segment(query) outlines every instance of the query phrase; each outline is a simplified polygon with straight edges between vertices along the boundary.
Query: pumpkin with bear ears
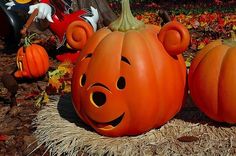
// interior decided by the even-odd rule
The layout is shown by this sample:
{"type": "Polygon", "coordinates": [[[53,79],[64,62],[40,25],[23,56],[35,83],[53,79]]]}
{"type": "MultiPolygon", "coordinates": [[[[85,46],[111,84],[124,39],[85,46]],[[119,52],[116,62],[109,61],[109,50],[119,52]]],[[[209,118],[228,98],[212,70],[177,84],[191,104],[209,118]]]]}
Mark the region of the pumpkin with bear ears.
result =
{"type": "Polygon", "coordinates": [[[100,29],[90,38],[78,59],[77,63],[74,69],[72,80],[72,99],[75,110],[81,119],[96,130],[101,135],[112,136],[137,135],[162,125],[172,118],[181,108],[184,96],[186,79],[186,69],[183,57],[179,54],[184,51],[188,46],[190,38],[188,30],[182,25],[175,21],[169,22],[162,28],[152,25],[146,25],[134,18],[131,13],[128,0],[122,0],[122,12],[120,17],[108,27],[100,29]]]}

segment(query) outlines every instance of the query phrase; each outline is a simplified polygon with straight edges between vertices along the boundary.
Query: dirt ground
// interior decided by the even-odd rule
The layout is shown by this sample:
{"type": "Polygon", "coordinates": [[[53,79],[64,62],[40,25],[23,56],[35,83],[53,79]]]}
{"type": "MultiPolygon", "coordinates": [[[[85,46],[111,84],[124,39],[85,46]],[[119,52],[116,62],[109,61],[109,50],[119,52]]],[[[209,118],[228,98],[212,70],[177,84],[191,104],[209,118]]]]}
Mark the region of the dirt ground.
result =
{"type": "MultiPolygon", "coordinates": [[[[34,106],[34,101],[37,95],[43,90],[44,90],[47,83],[46,79],[41,80],[33,82],[18,82],[19,89],[16,96],[17,106],[10,108],[10,102],[11,104],[9,97],[5,94],[7,94],[7,89],[0,82],[0,136],[3,135],[7,138],[0,140],[0,156],[26,155],[30,152],[35,145],[29,146],[36,139],[32,136],[32,132],[36,129],[31,124],[32,120],[36,115],[39,110],[40,109],[34,106]]],[[[5,54],[2,52],[0,52],[0,73],[4,72],[11,73],[15,70],[16,65],[15,60],[15,53],[11,54],[5,54]]],[[[41,148],[35,152],[34,155],[41,155],[44,153],[44,149],[41,148]]]]}

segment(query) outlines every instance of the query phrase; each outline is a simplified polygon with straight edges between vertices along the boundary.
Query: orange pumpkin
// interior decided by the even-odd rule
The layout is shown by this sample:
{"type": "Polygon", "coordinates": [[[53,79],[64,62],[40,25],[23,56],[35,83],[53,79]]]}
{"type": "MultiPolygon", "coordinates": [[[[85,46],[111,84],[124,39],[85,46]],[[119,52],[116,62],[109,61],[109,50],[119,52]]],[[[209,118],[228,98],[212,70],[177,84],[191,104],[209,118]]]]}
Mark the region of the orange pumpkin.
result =
{"type": "MultiPolygon", "coordinates": [[[[189,39],[189,34],[186,28],[177,22],[170,22],[160,30],[160,27],[152,25],[145,25],[141,22],[136,20],[132,15],[129,9],[129,0],[122,0],[122,13],[120,18],[108,27],[100,29],[91,37],[82,51],[73,72],[72,85],[72,97],[74,106],[80,118],[95,129],[99,134],[110,136],[137,135],[162,125],[172,118],[178,112],[181,107],[184,95],[186,72],[185,64],[182,55],[170,55],[161,42],[158,37],[158,33],[163,34],[162,30],[167,31],[172,27],[171,31],[184,32],[184,33],[172,33],[172,37],[179,41],[172,40],[169,44],[179,44],[176,48],[177,52],[179,48],[183,50],[188,47],[189,39]],[[181,44],[181,40],[187,40],[185,45],[181,44]],[[130,22],[132,24],[127,26],[130,22]],[[179,35],[184,34],[187,36],[179,35]]],[[[169,37],[169,33],[165,33],[164,38],[169,37]]],[[[165,46],[171,46],[166,42],[165,46]]]]}
{"type": "Polygon", "coordinates": [[[16,61],[18,69],[14,74],[15,77],[20,78],[38,78],[44,75],[48,71],[49,65],[49,59],[48,55],[46,51],[42,46],[35,44],[31,44],[27,41],[24,46],[21,47],[17,52],[16,61]]]}
{"type": "Polygon", "coordinates": [[[199,51],[195,58],[194,58],[190,67],[189,76],[189,87],[192,98],[196,105],[210,118],[221,122],[236,123],[236,71],[235,73],[236,65],[235,59],[236,57],[236,43],[221,40],[217,40],[212,42],[199,51]]]}

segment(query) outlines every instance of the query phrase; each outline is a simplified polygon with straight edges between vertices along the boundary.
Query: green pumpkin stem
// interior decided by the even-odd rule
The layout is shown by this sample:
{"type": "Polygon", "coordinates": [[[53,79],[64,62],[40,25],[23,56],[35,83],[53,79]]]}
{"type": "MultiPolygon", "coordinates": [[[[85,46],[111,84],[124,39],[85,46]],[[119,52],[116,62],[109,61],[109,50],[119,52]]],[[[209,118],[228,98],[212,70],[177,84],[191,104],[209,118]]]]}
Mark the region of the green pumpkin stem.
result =
{"type": "Polygon", "coordinates": [[[27,36],[26,38],[25,36],[24,43],[24,47],[26,47],[30,46],[31,42],[30,41],[27,36]]]}
{"type": "Polygon", "coordinates": [[[125,32],[129,30],[136,30],[141,28],[145,26],[145,24],[141,21],[138,20],[133,16],[131,11],[130,8],[129,0],[122,0],[121,5],[122,3],[122,9],[120,17],[109,25],[109,28],[113,31],[120,31],[125,32]]]}
{"type": "Polygon", "coordinates": [[[230,32],[231,38],[226,40],[223,40],[223,43],[231,47],[235,47],[236,45],[236,36],[234,31],[232,29],[230,32]]]}
{"type": "Polygon", "coordinates": [[[29,46],[33,43],[31,42],[33,38],[38,34],[34,33],[32,34],[28,37],[25,37],[24,40],[24,47],[25,47],[29,46]]]}

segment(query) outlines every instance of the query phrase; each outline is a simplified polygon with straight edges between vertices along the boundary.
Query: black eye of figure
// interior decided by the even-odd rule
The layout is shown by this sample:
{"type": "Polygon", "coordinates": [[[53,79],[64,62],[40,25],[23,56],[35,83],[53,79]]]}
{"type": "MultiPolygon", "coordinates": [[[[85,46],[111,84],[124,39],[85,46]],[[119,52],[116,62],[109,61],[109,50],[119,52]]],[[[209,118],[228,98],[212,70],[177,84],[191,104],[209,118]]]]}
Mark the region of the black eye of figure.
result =
{"type": "Polygon", "coordinates": [[[117,87],[120,89],[124,89],[126,85],[126,82],[124,77],[120,77],[117,82],[117,87]]]}
{"type": "Polygon", "coordinates": [[[83,74],[80,79],[80,84],[82,88],[85,84],[86,82],[86,76],[87,75],[83,74]]]}

